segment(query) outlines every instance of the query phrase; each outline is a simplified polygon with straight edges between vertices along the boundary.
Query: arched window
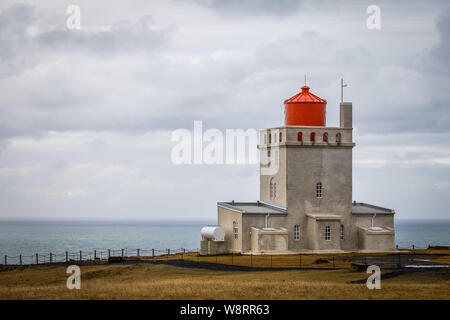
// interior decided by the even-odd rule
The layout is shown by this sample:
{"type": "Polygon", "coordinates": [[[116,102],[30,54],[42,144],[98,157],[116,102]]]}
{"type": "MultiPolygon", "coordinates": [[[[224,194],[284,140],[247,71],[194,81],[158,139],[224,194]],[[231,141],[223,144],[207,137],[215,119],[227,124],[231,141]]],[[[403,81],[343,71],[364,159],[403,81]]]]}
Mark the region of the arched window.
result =
{"type": "Polygon", "coordinates": [[[331,241],[331,227],[328,225],[326,225],[325,228],[325,240],[329,241],[330,239],[331,241]]]}
{"type": "Polygon", "coordinates": [[[300,230],[299,225],[294,225],[294,240],[300,240],[300,230]]]}
{"type": "Polygon", "coordinates": [[[339,131],[336,135],[336,142],[339,143],[341,142],[341,134],[339,131]]]}
{"type": "Polygon", "coordinates": [[[279,135],[279,142],[282,142],[282,132],[280,132],[279,135]]]}
{"type": "Polygon", "coordinates": [[[298,141],[302,141],[302,132],[298,132],[297,139],[298,141]]]}
{"type": "Polygon", "coordinates": [[[325,132],[323,135],[323,142],[328,142],[328,133],[325,132]]]}
{"type": "Polygon", "coordinates": [[[234,221],[233,224],[233,237],[236,241],[238,238],[238,222],[234,221]]]}
{"type": "Polygon", "coordinates": [[[310,137],[310,141],[314,142],[315,140],[315,132],[311,132],[310,137]]]}
{"type": "Polygon", "coordinates": [[[341,225],[340,228],[340,239],[343,240],[344,240],[344,225],[341,225]]]}
{"type": "Polygon", "coordinates": [[[274,182],[274,178],[271,178],[270,183],[270,187],[269,185],[270,191],[270,198],[275,198],[276,196],[276,183],[274,182]]]}
{"type": "Polygon", "coordinates": [[[316,197],[318,198],[322,198],[323,192],[322,184],[320,181],[318,184],[317,182],[316,189],[316,197]]]}
{"type": "Polygon", "coordinates": [[[269,138],[269,144],[271,144],[271,136],[270,132],[268,136],[269,138]]]}

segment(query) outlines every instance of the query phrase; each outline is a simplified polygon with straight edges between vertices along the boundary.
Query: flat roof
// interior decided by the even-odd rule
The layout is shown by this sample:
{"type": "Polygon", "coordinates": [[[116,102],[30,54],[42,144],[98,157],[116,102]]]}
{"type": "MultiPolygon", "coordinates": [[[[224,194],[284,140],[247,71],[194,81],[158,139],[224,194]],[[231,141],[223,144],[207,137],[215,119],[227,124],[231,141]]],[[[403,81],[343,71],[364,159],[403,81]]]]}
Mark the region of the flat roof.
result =
{"type": "Polygon", "coordinates": [[[287,214],[286,208],[266,203],[262,201],[250,202],[238,202],[233,201],[229,202],[218,202],[217,205],[224,208],[239,212],[243,214],[287,214]]]}
{"type": "Polygon", "coordinates": [[[386,208],[378,206],[368,204],[361,202],[353,202],[352,205],[352,214],[371,214],[369,215],[376,214],[393,214],[396,212],[392,209],[386,208]]]}

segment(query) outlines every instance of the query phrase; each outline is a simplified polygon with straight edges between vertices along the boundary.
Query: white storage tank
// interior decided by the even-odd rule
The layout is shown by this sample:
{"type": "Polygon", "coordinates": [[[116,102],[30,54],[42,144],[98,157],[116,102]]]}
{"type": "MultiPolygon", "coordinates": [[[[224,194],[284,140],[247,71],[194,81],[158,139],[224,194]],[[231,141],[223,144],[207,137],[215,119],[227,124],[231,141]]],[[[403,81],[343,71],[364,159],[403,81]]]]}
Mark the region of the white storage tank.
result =
{"type": "Polygon", "coordinates": [[[205,239],[207,239],[217,241],[224,241],[225,237],[225,233],[224,229],[219,226],[206,226],[201,229],[201,236],[205,239]]]}

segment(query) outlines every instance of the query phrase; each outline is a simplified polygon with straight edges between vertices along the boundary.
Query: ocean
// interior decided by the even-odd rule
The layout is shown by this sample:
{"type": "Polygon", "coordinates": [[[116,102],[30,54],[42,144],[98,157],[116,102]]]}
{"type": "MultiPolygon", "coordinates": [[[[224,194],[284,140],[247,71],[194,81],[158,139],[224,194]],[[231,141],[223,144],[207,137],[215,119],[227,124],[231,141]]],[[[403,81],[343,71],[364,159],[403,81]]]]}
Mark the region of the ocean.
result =
{"type": "MultiPolygon", "coordinates": [[[[174,251],[183,248],[187,250],[197,250],[201,239],[200,230],[203,226],[214,223],[210,221],[180,222],[125,222],[49,221],[0,221],[0,258],[3,263],[4,254],[9,256],[43,254],[53,253],[62,254],[66,251],[77,253],[81,250],[87,252],[99,251],[104,253],[108,249],[123,249],[130,253],[137,248],[149,250],[153,249],[164,250],[168,248],[174,251]]],[[[450,245],[450,220],[439,221],[411,220],[396,220],[396,244],[401,248],[411,248],[412,244],[419,248],[425,248],[429,245],[450,245]]]]}

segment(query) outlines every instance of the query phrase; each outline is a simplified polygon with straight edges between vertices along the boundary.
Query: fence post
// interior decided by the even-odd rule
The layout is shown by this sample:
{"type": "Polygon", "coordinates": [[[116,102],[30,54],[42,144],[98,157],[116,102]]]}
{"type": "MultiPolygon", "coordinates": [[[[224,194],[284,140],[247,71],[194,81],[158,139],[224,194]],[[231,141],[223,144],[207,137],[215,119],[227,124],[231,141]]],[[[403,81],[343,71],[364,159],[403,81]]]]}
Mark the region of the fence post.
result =
{"type": "Polygon", "coordinates": [[[39,263],[38,254],[37,252],[36,254],[36,264],[38,264],[39,263]]]}
{"type": "Polygon", "coordinates": [[[121,251],[121,255],[123,258],[124,254],[124,249],[122,247],[121,251]]]}
{"type": "Polygon", "coordinates": [[[110,249],[108,249],[108,260],[110,257],[110,249]]]}
{"type": "Polygon", "coordinates": [[[140,249],[138,247],[137,251],[137,255],[139,258],[140,254],[140,249]]]}
{"type": "Polygon", "coordinates": [[[20,265],[22,265],[22,255],[21,254],[19,255],[20,265]]]}
{"type": "Polygon", "coordinates": [[[50,254],[50,260],[49,260],[51,265],[52,261],[52,253],[50,252],[49,256],[50,254]]]}
{"type": "Polygon", "coordinates": [[[82,251],[80,249],[80,263],[82,260],[82,251]]]}

